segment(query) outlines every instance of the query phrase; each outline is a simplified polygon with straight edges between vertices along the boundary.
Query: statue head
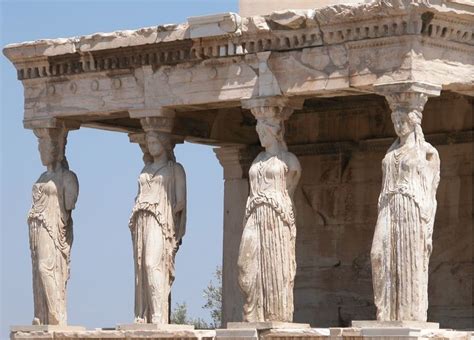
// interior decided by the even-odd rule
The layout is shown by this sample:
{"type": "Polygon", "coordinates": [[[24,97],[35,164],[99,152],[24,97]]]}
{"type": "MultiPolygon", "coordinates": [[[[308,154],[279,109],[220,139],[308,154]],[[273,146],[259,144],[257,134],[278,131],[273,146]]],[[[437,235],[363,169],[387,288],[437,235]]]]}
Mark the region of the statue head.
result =
{"type": "Polygon", "coordinates": [[[42,128],[36,129],[34,131],[38,138],[38,147],[40,154],[41,160],[43,165],[47,167],[55,167],[59,164],[67,168],[67,161],[65,157],[65,148],[67,136],[67,130],[59,128],[42,128]]]}
{"type": "Polygon", "coordinates": [[[155,159],[165,157],[171,160],[174,160],[174,155],[173,150],[174,146],[172,142],[170,134],[164,132],[154,131],[148,131],[146,134],[146,142],[149,154],[155,159]]]}
{"type": "Polygon", "coordinates": [[[405,137],[412,133],[415,133],[417,137],[423,138],[423,134],[421,128],[421,124],[422,114],[420,111],[416,110],[404,111],[406,110],[394,110],[391,116],[394,126],[396,134],[400,137],[405,137]]]}
{"type": "Polygon", "coordinates": [[[284,140],[284,124],[282,120],[277,118],[262,118],[257,120],[256,130],[260,140],[262,147],[267,148],[276,143],[278,144],[279,148],[283,150],[287,150],[286,144],[284,140]]]}
{"type": "Polygon", "coordinates": [[[143,155],[142,159],[145,165],[147,165],[153,163],[153,158],[150,153],[149,153],[147,144],[146,143],[140,143],[139,145],[142,151],[143,155]]]}
{"type": "Polygon", "coordinates": [[[58,143],[49,138],[40,138],[39,140],[39,144],[38,148],[40,153],[41,160],[43,165],[46,166],[54,165],[58,161],[59,155],[59,147],[58,143]]]}

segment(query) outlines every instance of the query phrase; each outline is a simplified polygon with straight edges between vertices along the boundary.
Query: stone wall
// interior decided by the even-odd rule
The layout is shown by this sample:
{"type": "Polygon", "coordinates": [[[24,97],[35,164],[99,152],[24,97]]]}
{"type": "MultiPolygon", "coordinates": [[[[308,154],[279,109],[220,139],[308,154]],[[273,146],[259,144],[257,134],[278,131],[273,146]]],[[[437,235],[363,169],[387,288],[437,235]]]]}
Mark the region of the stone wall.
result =
{"type": "MultiPolygon", "coordinates": [[[[293,152],[297,154],[302,166],[303,173],[295,198],[297,214],[297,272],[295,282],[295,322],[309,322],[313,327],[348,326],[351,320],[375,319],[375,308],[373,304],[370,259],[370,249],[377,216],[377,202],[381,184],[381,161],[395,136],[388,106],[382,96],[364,96],[320,99],[307,101],[304,110],[293,115],[287,125],[287,139],[293,152]]],[[[439,150],[441,161],[441,180],[437,195],[438,203],[433,243],[434,248],[430,264],[429,303],[429,320],[441,322],[441,327],[472,328],[472,267],[472,239],[473,111],[473,98],[443,92],[442,97],[430,99],[425,109],[423,123],[426,139],[439,150]]],[[[231,230],[233,239],[226,239],[224,251],[224,276],[236,278],[234,259],[229,254],[235,252],[240,241],[236,215],[227,225],[231,230]]],[[[224,321],[240,320],[241,301],[238,286],[224,287],[224,321]]],[[[241,194],[229,198],[226,193],[226,207],[243,205],[241,194]]],[[[233,190],[229,187],[229,197],[233,190]]]]}
{"type": "MultiPolygon", "coordinates": [[[[341,147],[342,151],[337,152],[337,144],[330,146],[316,154],[298,156],[304,171],[296,198],[298,232],[297,239],[297,256],[298,268],[295,285],[295,320],[299,322],[309,322],[314,326],[349,325],[351,320],[375,318],[375,308],[373,304],[370,259],[370,249],[377,216],[377,201],[381,184],[381,161],[394,136],[389,112],[382,100],[375,100],[362,109],[357,103],[349,109],[338,108],[339,112],[304,113],[289,124],[311,127],[304,134],[307,142],[365,141],[353,147],[341,147]],[[386,142],[382,137],[391,137],[386,142]]],[[[473,100],[445,93],[441,98],[432,98],[425,108],[423,126],[427,139],[439,150],[441,161],[441,180],[437,195],[438,205],[434,233],[434,250],[430,261],[429,304],[429,320],[440,322],[443,327],[472,328],[472,181],[473,167],[472,116],[473,100]],[[453,133],[470,130],[470,142],[468,133],[453,133]],[[452,133],[451,137],[443,134],[452,133]]]]}

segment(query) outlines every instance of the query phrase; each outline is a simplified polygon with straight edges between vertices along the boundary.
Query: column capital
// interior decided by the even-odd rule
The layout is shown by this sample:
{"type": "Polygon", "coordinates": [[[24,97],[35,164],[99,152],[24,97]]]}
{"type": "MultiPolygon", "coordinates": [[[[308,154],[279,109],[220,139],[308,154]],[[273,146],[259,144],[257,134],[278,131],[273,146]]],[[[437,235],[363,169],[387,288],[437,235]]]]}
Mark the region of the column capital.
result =
{"type": "Polygon", "coordinates": [[[131,118],[137,118],[158,117],[164,117],[173,118],[175,115],[175,111],[172,109],[163,107],[159,107],[157,108],[135,109],[129,109],[128,111],[131,118]]]}
{"type": "Polygon", "coordinates": [[[156,131],[158,132],[171,133],[173,129],[174,125],[174,118],[172,117],[147,117],[139,119],[145,133],[146,132],[156,131]]]}
{"type": "Polygon", "coordinates": [[[258,153],[261,148],[255,147],[243,146],[239,146],[227,146],[215,148],[213,149],[219,162],[223,168],[224,172],[224,179],[240,179],[248,177],[248,171],[251,164],[253,160],[258,153]]]}
{"type": "Polygon", "coordinates": [[[439,85],[418,82],[404,81],[405,82],[386,83],[374,85],[375,92],[384,96],[386,99],[392,111],[417,111],[422,112],[425,105],[429,97],[434,96],[440,96],[441,86],[439,85]]]}
{"type": "Polygon", "coordinates": [[[282,96],[271,96],[269,97],[259,97],[255,98],[245,99],[241,101],[242,107],[245,109],[250,109],[252,113],[257,119],[270,118],[275,118],[279,119],[284,120],[288,119],[295,109],[302,109],[304,102],[304,98],[294,98],[282,96]]]}

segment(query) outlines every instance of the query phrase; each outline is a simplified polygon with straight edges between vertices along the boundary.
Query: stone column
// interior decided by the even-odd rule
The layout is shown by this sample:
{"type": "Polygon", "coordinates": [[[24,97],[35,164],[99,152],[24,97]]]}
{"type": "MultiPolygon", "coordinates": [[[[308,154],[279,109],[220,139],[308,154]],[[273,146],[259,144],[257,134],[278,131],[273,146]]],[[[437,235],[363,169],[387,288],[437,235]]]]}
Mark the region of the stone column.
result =
{"type": "Polygon", "coordinates": [[[66,290],[69,277],[70,257],[73,238],[73,228],[72,211],[75,207],[78,196],[79,187],[77,177],[69,168],[65,153],[68,131],[79,128],[79,124],[62,122],[54,119],[44,121],[28,121],[24,127],[32,129],[38,138],[39,148],[42,163],[47,169],[33,185],[32,194],[32,205],[28,215],[29,234],[32,263],[34,307],[34,314],[33,325],[50,325],[67,326],[67,295],[66,290]]]}
{"type": "Polygon", "coordinates": [[[296,228],[292,197],[301,173],[301,167],[296,156],[288,151],[284,138],[284,122],[296,108],[301,108],[304,100],[293,100],[283,97],[266,97],[242,101],[243,107],[248,108],[257,119],[257,131],[263,151],[254,159],[249,171],[249,181],[250,187],[243,220],[243,230],[239,250],[237,265],[239,271],[238,280],[244,298],[243,311],[243,321],[255,323],[268,322],[293,322],[293,289],[296,270],[295,248],[296,228]]]}
{"type": "Polygon", "coordinates": [[[248,170],[258,148],[247,147],[243,146],[228,146],[213,149],[223,169],[224,177],[224,186],[223,251],[222,280],[222,325],[224,328],[227,322],[236,321],[242,321],[243,300],[238,283],[238,274],[237,263],[238,253],[242,232],[242,223],[244,215],[246,202],[248,195],[248,170]]]}
{"type": "MultiPolygon", "coordinates": [[[[171,288],[175,276],[174,265],[175,257],[185,232],[186,218],[186,182],[184,168],[175,161],[174,148],[176,142],[171,135],[174,117],[143,117],[140,121],[145,132],[141,134],[130,134],[130,141],[139,143],[144,155],[144,161],[145,165],[139,177],[139,189],[129,223],[133,242],[135,274],[135,324],[155,324],[151,327],[161,327],[169,323],[170,298],[171,288]]],[[[120,328],[125,329],[130,326],[121,324],[120,328]]]]}
{"type": "Polygon", "coordinates": [[[421,126],[422,112],[429,96],[440,95],[440,86],[411,82],[377,85],[376,90],[385,96],[391,108],[395,131],[398,137],[389,149],[382,163],[383,176],[381,193],[378,204],[378,217],[371,252],[372,272],[374,295],[378,321],[426,321],[428,305],[428,264],[432,249],[432,241],[433,227],[436,210],[436,191],[438,186],[440,163],[437,150],[425,140],[421,126]]]}

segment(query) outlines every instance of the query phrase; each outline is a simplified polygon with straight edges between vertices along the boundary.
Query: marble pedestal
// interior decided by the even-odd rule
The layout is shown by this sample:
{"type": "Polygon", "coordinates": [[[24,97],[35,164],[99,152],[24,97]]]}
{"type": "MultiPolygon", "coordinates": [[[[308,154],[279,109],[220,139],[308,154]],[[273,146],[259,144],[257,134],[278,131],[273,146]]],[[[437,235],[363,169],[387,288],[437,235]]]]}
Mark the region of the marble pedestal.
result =
{"type": "Polygon", "coordinates": [[[439,323],[432,322],[410,321],[388,321],[366,320],[362,320],[358,321],[352,321],[352,327],[363,328],[402,328],[423,329],[439,329],[439,323]]]}
{"type": "Polygon", "coordinates": [[[268,322],[229,322],[226,329],[216,329],[216,340],[258,340],[267,337],[271,334],[288,331],[291,333],[299,333],[304,330],[309,331],[311,329],[309,324],[270,321],[268,322]]]}
{"type": "Polygon", "coordinates": [[[423,339],[441,339],[445,340],[450,339],[469,340],[470,336],[468,332],[456,331],[448,329],[439,329],[439,323],[430,322],[408,321],[352,321],[352,327],[340,328],[330,328],[330,339],[343,339],[349,337],[354,337],[362,339],[380,340],[385,339],[410,339],[414,340],[423,339]]]}
{"type": "Polygon", "coordinates": [[[123,329],[107,328],[102,328],[85,330],[82,326],[80,330],[71,330],[67,331],[63,329],[55,329],[31,331],[12,331],[10,335],[10,340],[67,340],[71,339],[78,340],[104,340],[108,339],[119,340],[146,340],[144,339],[154,340],[158,339],[163,340],[213,340],[215,337],[215,330],[197,330],[180,327],[184,325],[172,325],[172,327],[167,329],[149,329],[131,329],[127,330],[123,329]]]}
{"type": "Polygon", "coordinates": [[[360,321],[352,321],[352,327],[358,329],[361,336],[375,336],[379,337],[404,336],[402,337],[420,335],[426,331],[439,330],[439,323],[415,321],[387,321],[365,320],[360,321]]]}
{"type": "Polygon", "coordinates": [[[59,333],[65,336],[73,335],[78,332],[85,331],[87,328],[80,326],[58,325],[15,325],[10,327],[10,340],[21,340],[25,339],[32,340],[49,340],[55,339],[55,334],[59,333]]]}
{"type": "Polygon", "coordinates": [[[117,325],[116,330],[130,330],[153,331],[178,331],[176,332],[183,331],[193,330],[195,329],[194,325],[174,324],[161,324],[141,323],[135,323],[131,324],[121,324],[117,325]]]}
{"type": "Polygon", "coordinates": [[[227,322],[227,329],[254,329],[258,330],[277,329],[295,329],[310,328],[310,325],[305,323],[293,323],[285,322],[271,321],[266,322],[227,322]]]}

